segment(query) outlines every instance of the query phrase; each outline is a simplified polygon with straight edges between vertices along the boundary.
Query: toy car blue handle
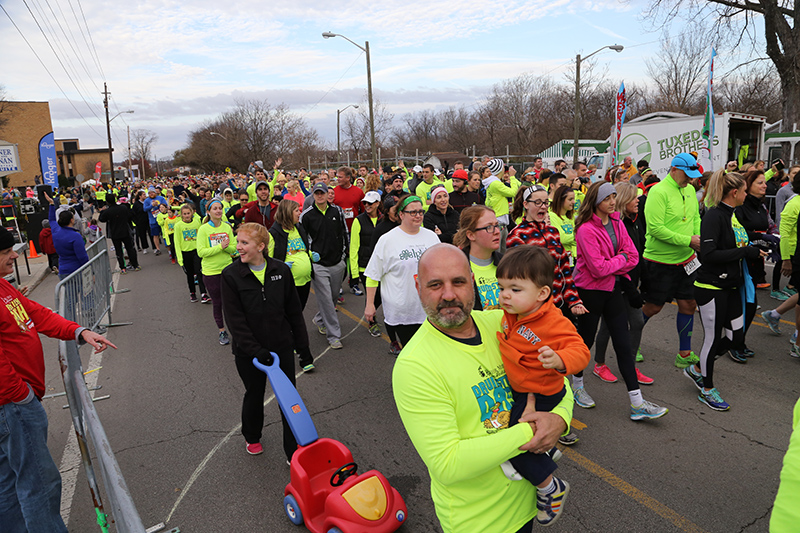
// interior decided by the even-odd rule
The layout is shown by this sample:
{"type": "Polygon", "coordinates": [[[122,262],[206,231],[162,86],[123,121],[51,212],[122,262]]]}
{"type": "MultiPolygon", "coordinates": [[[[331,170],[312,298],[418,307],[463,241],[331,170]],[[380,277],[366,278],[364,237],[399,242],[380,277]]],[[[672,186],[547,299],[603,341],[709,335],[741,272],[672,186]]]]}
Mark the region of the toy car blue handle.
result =
{"type": "Polygon", "coordinates": [[[318,439],[318,434],[308,411],[295,387],[279,366],[280,361],[277,354],[270,352],[273,358],[272,364],[266,365],[259,362],[257,358],[253,358],[253,364],[260,370],[266,373],[278,403],[298,444],[305,447],[318,439]]]}

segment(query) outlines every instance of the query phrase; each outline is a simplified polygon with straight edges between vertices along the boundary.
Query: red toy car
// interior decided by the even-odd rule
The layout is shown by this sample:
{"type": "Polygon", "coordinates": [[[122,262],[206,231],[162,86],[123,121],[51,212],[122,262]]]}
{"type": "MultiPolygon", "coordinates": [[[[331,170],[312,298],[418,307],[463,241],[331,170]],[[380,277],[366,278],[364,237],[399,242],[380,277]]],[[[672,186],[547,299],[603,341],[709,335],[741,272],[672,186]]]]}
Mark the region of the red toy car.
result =
{"type": "Polygon", "coordinates": [[[279,404],[299,445],[291,460],[290,481],[285,490],[284,508],[290,520],[297,525],[305,524],[312,533],[387,533],[396,531],[407,519],[407,509],[403,499],[380,472],[371,470],[359,475],[350,450],[343,444],[333,439],[319,438],[310,416],[295,388],[278,366],[278,357],[274,352],[272,365],[264,365],[253,358],[254,365],[266,373],[279,404]]]}

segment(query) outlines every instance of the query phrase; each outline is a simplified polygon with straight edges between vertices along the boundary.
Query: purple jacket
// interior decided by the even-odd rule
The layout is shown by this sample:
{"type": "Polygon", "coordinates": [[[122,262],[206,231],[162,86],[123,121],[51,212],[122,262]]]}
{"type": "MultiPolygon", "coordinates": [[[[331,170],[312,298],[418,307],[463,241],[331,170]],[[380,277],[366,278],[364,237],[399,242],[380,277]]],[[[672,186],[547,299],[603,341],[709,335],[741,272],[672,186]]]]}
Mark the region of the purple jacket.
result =
{"type": "Polygon", "coordinates": [[[615,283],[615,276],[622,275],[629,280],[627,273],[637,265],[639,260],[639,254],[624,225],[620,218],[619,213],[615,212],[609,216],[618,242],[617,250],[612,249],[612,242],[599,217],[595,215],[588,221],[582,224],[576,231],[577,257],[574,275],[574,282],[576,287],[592,290],[613,291],[615,283]],[[623,251],[627,256],[627,260],[621,255],[623,251]]]}

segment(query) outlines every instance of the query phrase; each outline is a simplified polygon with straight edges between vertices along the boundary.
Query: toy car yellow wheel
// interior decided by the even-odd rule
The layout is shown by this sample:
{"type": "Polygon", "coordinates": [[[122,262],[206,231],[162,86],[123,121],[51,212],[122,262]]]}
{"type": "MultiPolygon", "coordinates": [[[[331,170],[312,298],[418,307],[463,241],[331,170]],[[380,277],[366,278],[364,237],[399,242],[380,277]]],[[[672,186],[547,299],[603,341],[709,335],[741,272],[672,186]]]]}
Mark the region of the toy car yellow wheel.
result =
{"type": "Polygon", "coordinates": [[[290,494],[285,496],[284,501],[284,509],[288,517],[293,524],[297,525],[301,525],[304,523],[302,513],[299,507],[295,498],[290,494]]]}

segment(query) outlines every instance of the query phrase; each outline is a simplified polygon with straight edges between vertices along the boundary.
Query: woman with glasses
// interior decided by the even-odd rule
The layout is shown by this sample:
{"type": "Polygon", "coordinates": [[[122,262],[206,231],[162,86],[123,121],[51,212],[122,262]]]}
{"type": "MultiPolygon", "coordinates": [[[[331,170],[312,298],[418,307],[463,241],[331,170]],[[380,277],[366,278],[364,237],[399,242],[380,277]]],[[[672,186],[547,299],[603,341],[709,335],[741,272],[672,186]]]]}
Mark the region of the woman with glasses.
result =
{"type": "Polygon", "coordinates": [[[462,249],[467,256],[471,270],[474,275],[474,287],[475,299],[473,310],[499,309],[499,289],[496,277],[496,268],[503,254],[499,252],[501,237],[501,227],[493,210],[488,207],[481,205],[468,207],[462,211],[459,222],[459,229],[453,238],[453,244],[462,249]]]}
{"type": "Polygon", "coordinates": [[[415,278],[419,258],[426,249],[439,243],[439,239],[434,232],[421,227],[425,212],[422,198],[407,194],[398,201],[396,212],[400,219],[400,225],[380,237],[377,242],[365,270],[367,293],[364,317],[370,323],[375,321],[375,299],[379,283],[384,311],[384,323],[397,334],[401,346],[406,345],[426,318],[426,314],[422,306],[415,287],[415,278]]]}
{"type": "MultiPolygon", "coordinates": [[[[625,299],[623,295],[623,286],[630,281],[629,272],[639,263],[639,253],[616,210],[617,189],[608,182],[597,182],[589,188],[576,220],[576,239],[578,250],[575,284],[589,312],[578,317],[578,332],[588,347],[592,348],[600,319],[605,319],[617,357],[618,366],[627,388],[630,401],[630,418],[635,421],[657,419],[667,414],[668,410],[643,399],[634,362],[634,357],[630,343],[625,299]]],[[[575,401],[580,407],[590,408],[596,404],[583,387],[583,372],[573,376],[573,386],[575,401]]]]}

